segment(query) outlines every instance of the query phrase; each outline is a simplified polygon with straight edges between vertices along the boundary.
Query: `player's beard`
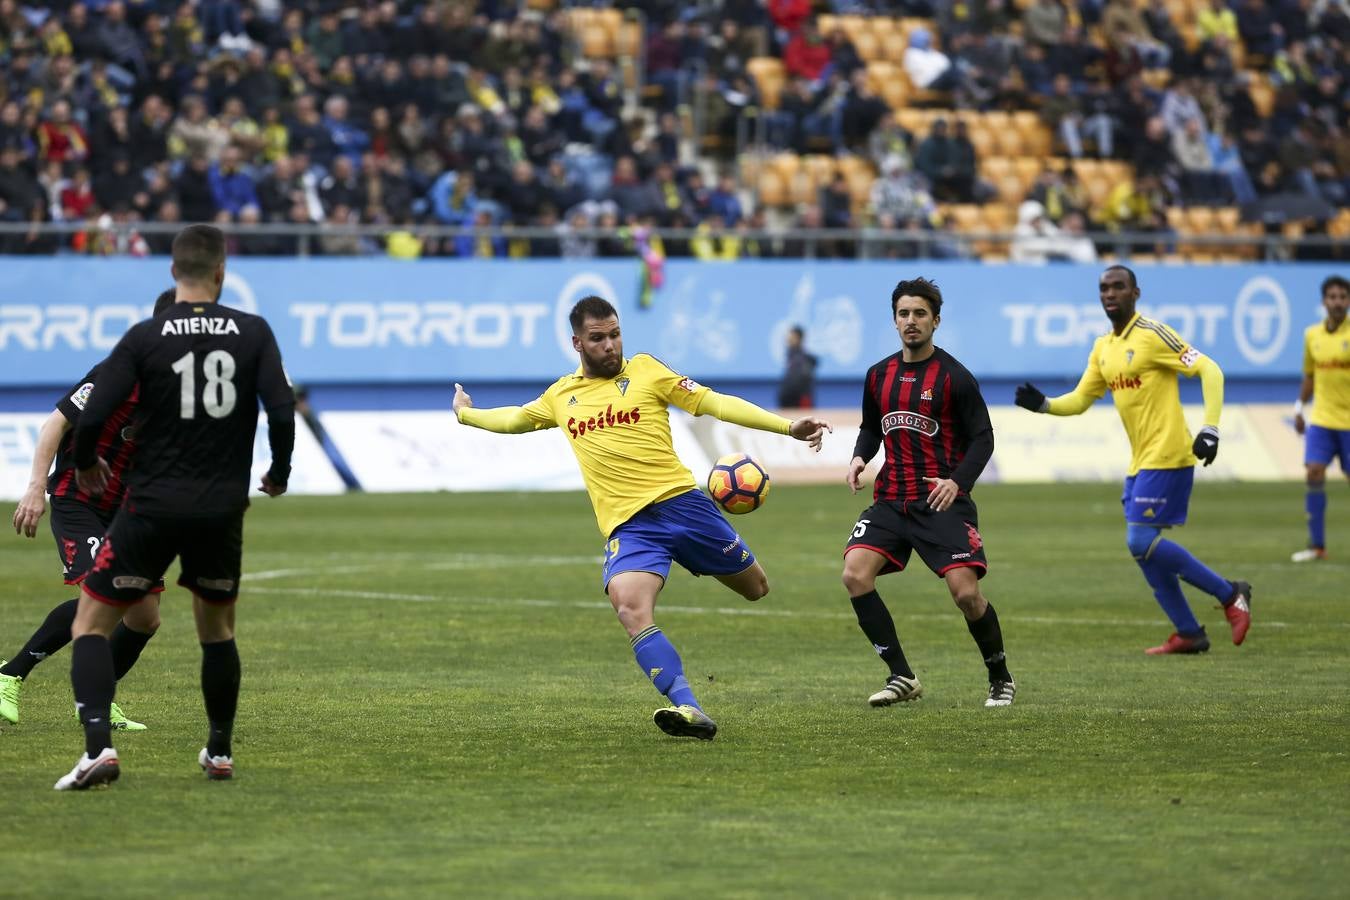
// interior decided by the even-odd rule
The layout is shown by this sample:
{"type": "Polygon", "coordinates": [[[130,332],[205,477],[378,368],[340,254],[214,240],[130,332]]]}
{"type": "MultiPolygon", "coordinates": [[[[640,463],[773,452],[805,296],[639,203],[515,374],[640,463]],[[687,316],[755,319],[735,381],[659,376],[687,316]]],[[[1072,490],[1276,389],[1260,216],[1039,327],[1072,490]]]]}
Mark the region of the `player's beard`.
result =
{"type": "Polygon", "coordinates": [[[611,378],[619,374],[622,369],[623,361],[621,350],[616,349],[615,356],[611,359],[604,357],[594,357],[583,352],[584,368],[589,376],[601,378],[611,378]]]}

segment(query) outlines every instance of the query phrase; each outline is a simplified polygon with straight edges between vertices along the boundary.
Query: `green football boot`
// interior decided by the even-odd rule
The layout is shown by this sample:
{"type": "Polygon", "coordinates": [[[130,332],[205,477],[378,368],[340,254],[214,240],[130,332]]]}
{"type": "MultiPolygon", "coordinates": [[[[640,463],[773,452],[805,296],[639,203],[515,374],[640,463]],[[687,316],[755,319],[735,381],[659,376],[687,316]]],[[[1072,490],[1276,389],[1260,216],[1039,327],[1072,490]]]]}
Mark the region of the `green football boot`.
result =
{"type": "MultiPolygon", "coordinates": [[[[23,680],[22,676],[12,676],[0,675],[0,718],[14,724],[19,723],[19,704],[23,680]]],[[[0,666],[4,665],[6,661],[0,659],[0,666]]]]}

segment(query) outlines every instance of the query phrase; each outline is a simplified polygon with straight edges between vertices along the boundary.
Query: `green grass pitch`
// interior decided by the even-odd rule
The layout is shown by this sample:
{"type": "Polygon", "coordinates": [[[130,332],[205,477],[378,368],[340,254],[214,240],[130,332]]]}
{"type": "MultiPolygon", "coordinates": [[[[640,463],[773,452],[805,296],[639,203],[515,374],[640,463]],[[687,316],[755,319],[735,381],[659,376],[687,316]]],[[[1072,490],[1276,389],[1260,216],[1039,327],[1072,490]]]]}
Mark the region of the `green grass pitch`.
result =
{"type": "MultiPolygon", "coordinates": [[[[584,495],[440,495],[257,499],[248,517],[239,635],[244,672],[234,783],[207,783],[194,763],[205,732],[188,595],[173,586],[165,595],[163,628],[117,696],[151,731],[117,738],[124,775],[110,790],[70,795],[51,790],[83,747],[71,710],[67,651],[36,669],[25,688],[21,725],[0,728],[0,801],[6,834],[0,860],[0,896],[1042,897],[1320,897],[1344,895],[1350,880],[1350,722],[1344,667],[1350,624],[1350,550],[1350,490],[1332,484],[1329,525],[1335,560],[1298,568],[1287,559],[1304,541],[1299,485],[1199,485],[1181,541],[1224,574],[1254,582],[1254,626],[1245,646],[1233,648],[1221,612],[1189,590],[1215,649],[1198,658],[1146,658],[1141,651],[1170,631],[1125,549],[1115,485],[982,487],[976,491],[991,568],[983,589],[999,611],[1019,691],[1012,709],[984,710],[985,675],[973,643],[941,583],[920,567],[879,582],[927,695],[918,703],[876,711],[865,704],[885,673],[854,621],[839,579],[841,545],[866,500],[839,487],[777,487],[764,509],[734,522],[766,565],[773,590],[757,605],[679,570],[665,590],[656,618],[682,653],[691,683],[723,730],[712,744],[666,738],[649,721],[660,698],[642,678],[598,584],[600,540],[584,495]]],[[[54,603],[71,595],[57,583],[50,537],[0,541],[4,589],[0,653],[13,653],[54,603]]]]}

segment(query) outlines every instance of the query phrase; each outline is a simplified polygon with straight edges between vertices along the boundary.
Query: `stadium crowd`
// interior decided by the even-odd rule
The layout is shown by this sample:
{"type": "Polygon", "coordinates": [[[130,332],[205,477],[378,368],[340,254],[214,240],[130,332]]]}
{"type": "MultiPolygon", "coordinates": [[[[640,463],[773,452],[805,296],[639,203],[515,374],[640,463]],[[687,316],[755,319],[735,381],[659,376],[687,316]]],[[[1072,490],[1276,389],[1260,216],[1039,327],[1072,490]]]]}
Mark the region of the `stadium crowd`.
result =
{"type": "MultiPolygon", "coordinates": [[[[855,241],[763,240],[763,232],[790,228],[865,229],[889,255],[967,255],[972,245],[931,236],[959,226],[952,208],[999,203],[1009,214],[976,222],[1013,232],[1012,259],[1092,259],[1103,246],[1084,236],[1090,231],[1156,232],[1159,248],[1174,245],[1180,209],[1240,208],[1258,231],[1292,219],[1335,234],[1350,196],[1350,0],[842,0],[824,8],[807,0],[729,0],[688,5],[659,0],[622,5],[622,32],[610,35],[596,9],[467,0],[188,0],[57,0],[37,4],[0,0],[0,222],[84,224],[71,235],[34,228],[0,234],[4,252],[164,253],[172,233],[136,232],[137,222],[285,223],[318,227],[307,253],[413,256],[630,256],[655,243],[660,254],[724,260],[749,255],[854,255],[855,241]],[[1005,184],[998,150],[1010,116],[1032,113],[1047,146],[1034,167],[1005,184]],[[764,178],[747,160],[826,158],[793,184],[764,178]],[[1120,163],[1103,190],[1078,178],[1080,160],[1120,163]],[[457,234],[428,238],[420,225],[459,226],[457,234]],[[333,228],[347,223],[380,226],[378,237],[333,228]],[[679,240],[650,235],[671,228],[689,230],[679,240]],[[501,226],[533,226],[527,238],[501,226]]],[[[236,235],[238,254],[291,254],[301,249],[294,233],[236,235]]]]}

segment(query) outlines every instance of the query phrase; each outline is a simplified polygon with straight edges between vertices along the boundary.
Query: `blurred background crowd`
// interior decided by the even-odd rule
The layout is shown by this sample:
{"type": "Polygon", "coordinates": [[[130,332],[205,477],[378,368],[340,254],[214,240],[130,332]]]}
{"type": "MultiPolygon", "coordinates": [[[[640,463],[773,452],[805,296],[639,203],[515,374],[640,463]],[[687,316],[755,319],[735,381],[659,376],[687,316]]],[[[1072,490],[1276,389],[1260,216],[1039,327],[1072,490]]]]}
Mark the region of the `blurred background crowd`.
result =
{"type": "Polygon", "coordinates": [[[940,256],[1033,261],[1123,253],[1194,260],[1343,257],[1350,228],[1350,0],[979,0],[639,2],[611,7],[461,0],[96,0],[34,4],[0,0],[0,223],[0,248],[9,253],[163,254],[175,223],[285,224],[295,229],[236,229],[234,253],[498,257],[692,256],[710,260],[757,256],[940,256]]]}

